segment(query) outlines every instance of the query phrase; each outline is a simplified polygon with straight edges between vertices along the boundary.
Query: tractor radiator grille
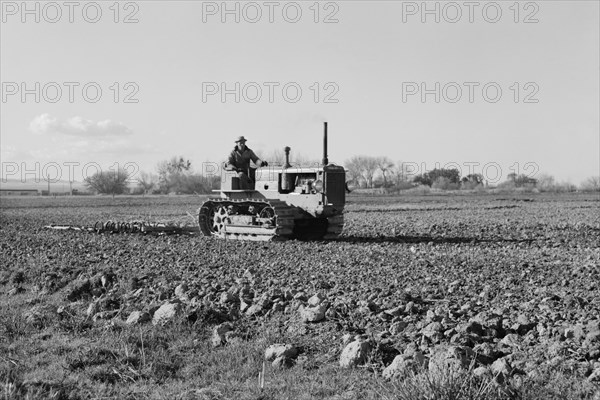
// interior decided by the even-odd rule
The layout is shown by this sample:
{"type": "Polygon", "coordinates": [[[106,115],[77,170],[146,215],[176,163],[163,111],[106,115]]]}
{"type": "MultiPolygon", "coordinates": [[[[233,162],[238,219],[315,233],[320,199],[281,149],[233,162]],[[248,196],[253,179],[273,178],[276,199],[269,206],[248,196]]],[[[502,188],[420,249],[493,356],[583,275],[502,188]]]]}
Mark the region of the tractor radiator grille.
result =
{"type": "Polygon", "coordinates": [[[325,176],[325,193],[327,198],[327,202],[336,205],[343,206],[345,203],[345,172],[343,168],[338,172],[326,171],[325,176]]]}

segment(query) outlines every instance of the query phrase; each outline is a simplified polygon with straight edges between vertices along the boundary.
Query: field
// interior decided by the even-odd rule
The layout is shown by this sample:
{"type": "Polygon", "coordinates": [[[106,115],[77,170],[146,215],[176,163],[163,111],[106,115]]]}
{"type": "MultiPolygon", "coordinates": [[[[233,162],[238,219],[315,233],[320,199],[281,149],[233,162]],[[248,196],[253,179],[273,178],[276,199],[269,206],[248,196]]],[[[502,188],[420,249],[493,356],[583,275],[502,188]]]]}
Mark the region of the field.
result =
{"type": "Polygon", "coordinates": [[[481,194],[348,198],[344,235],[336,242],[239,242],[180,235],[103,234],[43,229],[48,224],[90,225],[105,220],[190,223],[203,199],[196,197],[146,197],[2,198],[0,228],[0,392],[3,398],[260,399],[385,399],[574,398],[600,399],[600,200],[597,194],[481,194]],[[288,344],[289,353],[265,362],[265,349],[274,344],[288,344]]]}

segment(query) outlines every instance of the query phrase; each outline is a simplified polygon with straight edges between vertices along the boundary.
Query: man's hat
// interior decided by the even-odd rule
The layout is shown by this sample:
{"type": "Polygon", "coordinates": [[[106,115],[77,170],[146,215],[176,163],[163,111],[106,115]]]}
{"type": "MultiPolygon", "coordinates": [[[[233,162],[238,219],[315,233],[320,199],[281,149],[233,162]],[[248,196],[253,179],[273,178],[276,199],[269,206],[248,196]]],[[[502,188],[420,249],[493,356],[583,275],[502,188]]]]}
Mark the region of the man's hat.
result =
{"type": "Polygon", "coordinates": [[[243,137],[245,136],[239,136],[235,141],[235,143],[242,142],[246,142],[247,140],[243,137]]]}

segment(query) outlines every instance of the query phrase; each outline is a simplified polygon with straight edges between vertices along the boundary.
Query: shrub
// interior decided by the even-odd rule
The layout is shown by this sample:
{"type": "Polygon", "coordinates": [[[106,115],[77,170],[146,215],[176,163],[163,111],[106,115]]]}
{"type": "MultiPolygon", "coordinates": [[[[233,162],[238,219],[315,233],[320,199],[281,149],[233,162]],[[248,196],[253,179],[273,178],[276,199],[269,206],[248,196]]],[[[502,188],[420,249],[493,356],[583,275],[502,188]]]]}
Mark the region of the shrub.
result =
{"type": "MultiPolygon", "coordinates": [[[[452,187],[448,187],[448,189],[456,189],[459,187],[460,177],[460,172],[456,169],[435,169],[417,176],[413,180],[414,183],[431,186],[438,181],[438,186],[448,186],[448,183],[456,185],[452,187]]],[[[445,189],[441,187],[437,188],[445,189]]]]}
{"type": "Polygon", "coordinates": [[[98,172],[91,176],[84,179],[85,184],[88,188],[92,189],[101,194],[122,194],[127,192],[127,182],[129,175],[125,170],[121,169],[117,171],[110,171],[98,172]]]}
{"type": "Polygon", "coordinates": [[[452,182],[449,178],[442,176],[438,176],[434,181],[432,185],[432,188],[436,189],[447,190],[455,190],[459,188],[459,183],[452,182]]]}
{"type": "Polygon", "coordinates": [[[429,186],[423,185],[419,185],[415,187],[414,187],[411,189],[407,190],[407,193],[416,194],[421,194],[419,195],[427,194],[431,192],[431,188],[429,186]]]}
{"type": "Polygon", "coordinates": [[[394,184],[394,189],[398,191],[402,190],[406,190],[415,188],[415,184],[410,182],[400,182],[395,185],[394,184]]]}
{"type": "Polygon", "coordinates": [[[485,186],[481,183],[470,181],[462,181],[460,187],[460,188],[464,190],[483,189],[484,187],[485,186]]]}

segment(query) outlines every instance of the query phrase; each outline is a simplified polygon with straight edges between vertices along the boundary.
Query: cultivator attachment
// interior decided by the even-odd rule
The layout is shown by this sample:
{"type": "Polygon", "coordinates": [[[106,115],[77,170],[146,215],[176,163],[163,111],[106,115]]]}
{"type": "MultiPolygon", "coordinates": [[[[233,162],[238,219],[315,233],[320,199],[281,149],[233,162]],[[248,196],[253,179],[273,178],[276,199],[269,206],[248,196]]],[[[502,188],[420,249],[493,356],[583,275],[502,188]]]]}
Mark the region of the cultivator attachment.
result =
{"type": "Polygon", "coordinates": [[[50,225],[43,227],[46,229],[65,230],[84,231],[98,233],[110,233],[114,234],[121,233],[132,233],[163,235],[198,235],[198,228],[195,226],[191,226],[163,223],[152,223],[141,221],[119,222],[110,220],[105,222],[98,221],[92,227],[69,225],[50,225]]]}

